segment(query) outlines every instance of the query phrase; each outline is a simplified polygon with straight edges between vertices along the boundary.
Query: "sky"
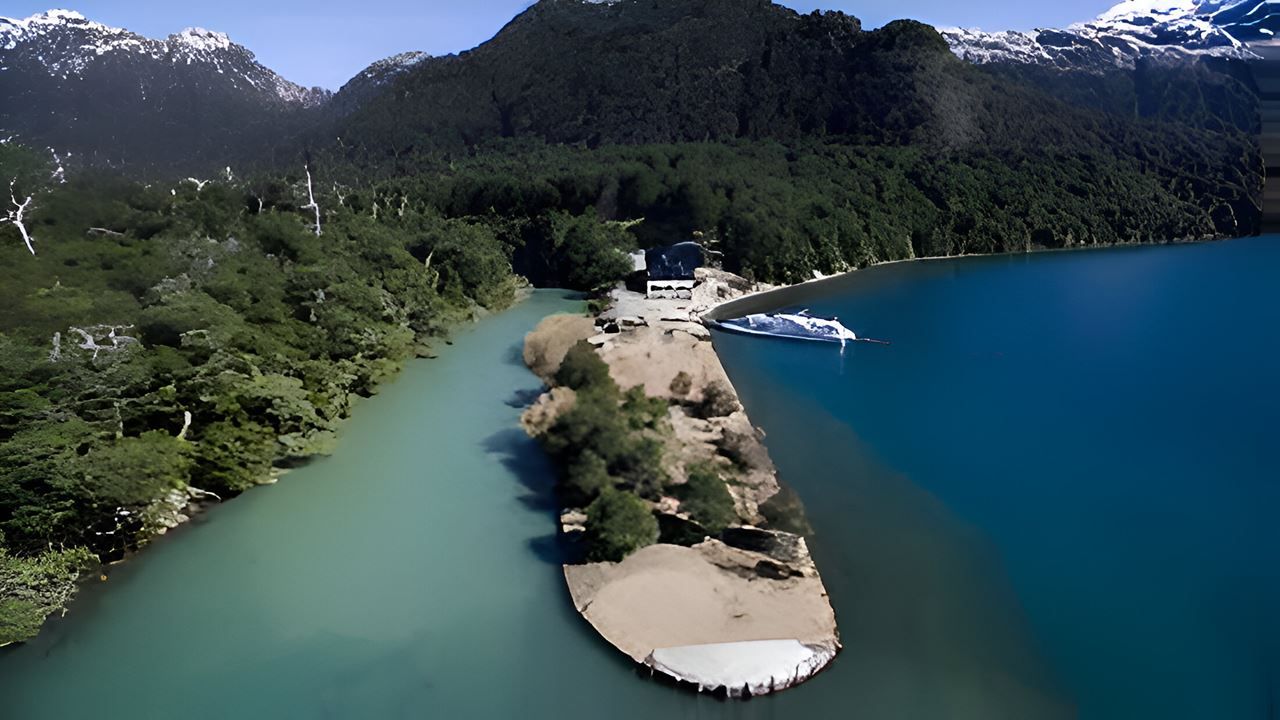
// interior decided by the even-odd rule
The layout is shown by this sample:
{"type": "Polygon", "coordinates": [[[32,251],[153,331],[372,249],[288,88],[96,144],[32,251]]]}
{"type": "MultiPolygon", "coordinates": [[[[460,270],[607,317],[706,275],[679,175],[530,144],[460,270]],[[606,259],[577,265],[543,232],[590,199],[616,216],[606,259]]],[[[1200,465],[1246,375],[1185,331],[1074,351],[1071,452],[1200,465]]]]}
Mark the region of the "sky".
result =
{"type": "MultiPolygon", "coordinates": [[[[2,0],[0,15],[22,18],[57,6],[79,11],[92,20],[130,30],[148,37],[162,38],[192,25],[223,32],[255,53],[261,62],[295,83],[336,89],[371,62],[403,51],[422,50],[437,56],[469,49],[492,37],[505,23],[531,4],[529,0],[244,0],[203,1],[136,0],[2,0]]],[[[814,9],[841,10],[860,18],[866,28],[877,27],[893,19],[908,17],[942,27],[959,26],[995,30],[1058,27],[1093,18],[1120,0],[820,0],[781,0],[783,4],[805,13],[814,9]]]]}

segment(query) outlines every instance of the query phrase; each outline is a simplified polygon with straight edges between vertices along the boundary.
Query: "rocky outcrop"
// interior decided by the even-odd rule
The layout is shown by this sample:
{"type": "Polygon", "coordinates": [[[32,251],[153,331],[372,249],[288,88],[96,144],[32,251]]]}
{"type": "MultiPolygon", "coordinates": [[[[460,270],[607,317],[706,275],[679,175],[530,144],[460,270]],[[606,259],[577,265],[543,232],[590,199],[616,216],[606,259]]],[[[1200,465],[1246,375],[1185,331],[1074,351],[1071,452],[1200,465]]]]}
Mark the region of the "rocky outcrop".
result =
{"type": "Polygon", "coordinates": [[[554,315],[545,319],[526,338],[523,351],[524,362],[539,378],[549,382],[559,367],[569,349],[578,342],[596,335],[595,322],[590,318],[578,315],[554,315]]]}

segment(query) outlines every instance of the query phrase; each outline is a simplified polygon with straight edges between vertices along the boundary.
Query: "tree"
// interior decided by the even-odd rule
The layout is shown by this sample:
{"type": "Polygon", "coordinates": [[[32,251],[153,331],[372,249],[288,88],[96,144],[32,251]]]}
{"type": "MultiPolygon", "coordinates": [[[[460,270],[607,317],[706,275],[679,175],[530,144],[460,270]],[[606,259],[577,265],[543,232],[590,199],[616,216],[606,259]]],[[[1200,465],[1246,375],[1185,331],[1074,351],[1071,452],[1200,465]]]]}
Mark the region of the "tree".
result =
{"type": "Polygon", "coordinates": [[[0,646],[29,639],[37,634],[46,617],[64,608],[76,591],[76,582],[82,572],[91,567],[96,560],[91,553],[83,548],[59,551],[49,550],[32,557],[18,557],[10,554],[4,549],[3,535],[0,535],[0,646]]]}
{"type": "Polygon", "coordinates": [[[686,483],[677,487],[676,494],[681,501],[681,508],[710,533],[714,535],[722,531],[737,519],[734,501],[718,471],[707,462],[693,464],[688,470],[688,478],[686,483]]]}
{"type": "Polygon", "coordinates": [[[717,380],[708,384],[703,391],[703,398],[697,409],[700,417],[707,419],[731,415],[739,409],[740,405],[732,389],[723,381],[717,380]]]}
{"type": "Polygon", "coordinates": [[[659,531],[657,520],[646,504],[634,495],[607,487],[588,508],[585,536],[588,560],[597,561],[619,562],[634,551],[657,542],[659,531]]]}
{"type": "Polygon", "coordinates": [[[136,507],[148,504],[170,490],[186,486],[191,466],[188,444],[162,431],[150,431],[138,437],[123,437],[111,444],[93,449],[83,459],[83,495],[106,505],[126,507],[136,507]]]}
{"type": "Polygon", "coordinates": [[[549,223],[552,273],[561,278],[566,287],[583,290],[592,290],[622,280],[631,269],[631,262],[625,252],[635,245],[627,231],[617,224],[602,223],[592,211],[577,215],[562,211],[550,213],[549,223]]]}
{"type": "Polygon", "coordinates": [[[27,248],[32,255],[36,255],[33,244],[34,238],[30,235],[25,223],[26,215],[32,203],[32,196],[28,195],[23,201],[19,202],[15,189],[16,179],[10,182],[10,196],[12,207],[7,210],[7,215],[0,219],[0,223],[8,222],[13,224],[18,230],[27,248]]]}
{"type": "Polygon", "coordinates": [[[555,379],[556,385],[568,387],[576,391],[594,391],[616,396],[617,387],[610,374],[608,365],[599,356],[591,344],[583,339],[570,348],[556,373],[555,379]]]}
{"type": "Polygon", "coordinates": [[[613,487],[616,480],[609,475],[606,461],[598,454],[591,450],[585,450],[568,463],[565,482],[562,487],[563,497],[566,504],[573,507],[581,507],[594,501],[604,489],[613,487]]]}

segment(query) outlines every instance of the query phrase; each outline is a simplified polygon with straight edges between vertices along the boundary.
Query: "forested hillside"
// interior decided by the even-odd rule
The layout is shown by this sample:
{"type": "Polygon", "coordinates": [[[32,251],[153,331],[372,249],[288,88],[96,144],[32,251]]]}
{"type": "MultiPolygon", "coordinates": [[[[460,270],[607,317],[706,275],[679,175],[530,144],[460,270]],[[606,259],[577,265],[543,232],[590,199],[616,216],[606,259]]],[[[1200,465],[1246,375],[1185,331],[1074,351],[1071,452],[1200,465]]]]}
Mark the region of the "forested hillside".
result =
{"type": "Polygon", "coordinates": [[[1168,64],[1097,76],[969,65],[955,57],[934,28],[904,20],[870,32],[842,13],[802,15],[762,0],[664,0],[607,4],[544,0],[519,16],[491,42],[460,56],[422,60],[333,130],[337,144],[316,137],[330,165],[370,177],[420,178],[418,190],[447,212],[528,215],[555,208],[578,212],[592,207],[606,220],[644,221],[631,230],[645,246],[685,239],[697,231],[722,244],[727,267],[765,280],[790,281],[888,259],[1092,244],[1248,235],[1257,231],[1263,168],[1257,137],[1257,99],[1244,65],[1168,64]]]}
{"type": "MultiPolygon", "coordinates": [[[[0,144],[0,172],[15,178],[14,193],[26,207],[19,221],[0,224],[0,502],[0,645],[28,637],[71,596],[76,573],[121,555],[176,522],[192,501],[229,497],[314,454],[326,452],[353,403],[461,321],[513,303],[519,285],[499,230],[487,222],[448,219],[375,188],[323,196],[313,209],[303,178],[145,186],[109,176],[84,174],[61,184],[45,182],[50,169],[24,148],[0,144]]],[[[593,220],[556,216],[565,232],[608,238],[608,229],[593,220]]]]}
{"type": "MultiPolygon", "coordinates": [[[[894,259],[1250,234],[1256,226],[1259,179],[1252,170],[1261,157],[1223,136],[1184,129],[1127,157],[1100,147],[1045,147],[1041,152],[951,151],[923,147],[863,145],[817,141],[787,143],[742,141],[586,149],[536,143],[505,144],[395,182],[409,195],[423,198],[444,215],[519,219],[523,226],[550,212],[589,213],[625,222],[639,246],[656,246],[696,236],[722,254],[726,269],[768,282],[792,282],[894,259]]],[[[515,255],[516,270],[539,282],[555,284],[559,275],[546,273],[537,253],[542,237],[527,237],[515,255]]],[[[1136,145],[1155,136],[1133,128],[1126,142],[1136,145]]]]}

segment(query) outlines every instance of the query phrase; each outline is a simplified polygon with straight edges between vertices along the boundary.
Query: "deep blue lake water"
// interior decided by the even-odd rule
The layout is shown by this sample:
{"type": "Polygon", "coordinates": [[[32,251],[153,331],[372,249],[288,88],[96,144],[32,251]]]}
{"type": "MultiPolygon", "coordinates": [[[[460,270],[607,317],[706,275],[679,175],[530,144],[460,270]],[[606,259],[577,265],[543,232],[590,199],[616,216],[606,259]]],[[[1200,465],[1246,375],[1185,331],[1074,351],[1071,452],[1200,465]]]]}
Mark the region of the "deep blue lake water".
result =
{"type": "Polygon", "coordinates": [[[843,354],[833,345],[716,334],[717,348],[754,421],[763,427],[784,479],[801,493],[816,529],[815,554],[835,600],[847,650],[838,663],[858,666],[881,681],[851,685],[850,708],[866,700],[892,718],[891,702],[913,717],[912,692],[930,697],[935,717],[1006,715],[1011,699],[1026,693],[1030,703],[1006,716],[1033,717],[1065,712],[1092,719],[1280,718],[1280,354],[1280,236],[1221,243],[968,259],[885,266],[819,286],[803,303],[816,313],[836,315],[862,335],[892,340],[891,347],[853,346],[843,354]]]}

